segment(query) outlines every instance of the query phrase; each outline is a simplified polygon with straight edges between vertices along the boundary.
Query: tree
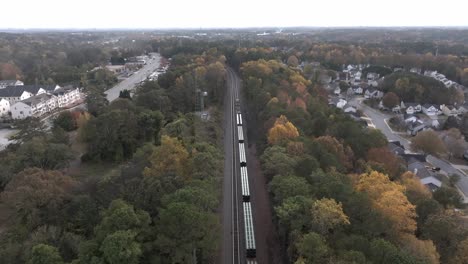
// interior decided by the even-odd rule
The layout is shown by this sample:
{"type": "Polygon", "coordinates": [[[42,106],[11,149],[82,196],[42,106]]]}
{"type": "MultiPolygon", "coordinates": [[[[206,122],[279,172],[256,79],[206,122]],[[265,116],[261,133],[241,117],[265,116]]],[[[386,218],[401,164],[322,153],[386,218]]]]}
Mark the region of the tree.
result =
{"type": "Polygon", "coordinates": [[[58,217],[60,209],[64,202],[69,196],[72,189],[76,184],[71,178],[57,171],[46,171],[36,168],[28,168],[16,175],[6,186],[4,191],[1,195],[3,202],[14,211],[17,219],[28,227],[35,227],[46,222],[52,224],[54,220],[58,217]]]}
{"type": "Polygon", "coordinates": [[[462,241],[456,246],[456,250],[454,256],[452,257],[451,258],[449,262],[451,264],[467,264],[468,262],[468,239],[466,239],[462,241]]]}
{"type": "MultiPolygon", "coordinates": [[[[336,138],[329,136],[322,136],[315,139],[314,141],[321,145],[328,153],[336,157],[339,164],[340,165],[347,169],[352,169],[352,162],[354,154],[349,146],[345,147],[336,138]]],[[[322,161],[330,158],[326,156],[319,159],[322,161]]]]}
{"type": "Polygon", "coordinates": [[[367,193],[373,204],[373,207],[381,213],[386,218],[391,222],[394,231],[390,235],[400,236],[403,234],[413,234],[416,230],[416,224],[415,217],[416,219],[415,206],[410,203],[404,193],[405,187],[395,182],[391,182],[387,176],[383,174],[374,171],[368,174],[362,174],[355,188],[359,191],[363,191],[367,193]]]}
{"type": "Polygon", "coordinates": [[[94,89],[90,88],[88,93],[86,97],[86,103],[88,110],[93,116],[97,116],[103,113],[105,108],[109,103],[104,93],[95,88],[94,89]]]}
{"type": "Polygon", "coordinates": [[[77,129],[77,124],[75,119],[73,115],[70,111],[62,111],[54,120],[54,126],[57,126],[61,128],[66,131],[72,131],[76,129],[77,129]]]}
{"type": "Polygon", "coordinates": [[[274,197],[275,204],[281,204],[286,198],[291,197],[298,196],[298,195],[307,197],[310,193],[310,186],[307,181],[303,178],[291,175],[275,175],[270,183],[270,190],[274,197]]]}
{"type": "Polygon", "coordinates": [[[404,243],[402,243],[404,249],[422,263],[435,264],[441,263],[439,261],[440,257],[433,242],[430,240],[421,240],[417,239],[414,235],[406,235],[404,239],[404,243]]]}
{"type": "Polygon", "coordinates": [[[12,140],[18,141],[18,143],[20,143],[28,141],[35,137],[45,137],[47,129],[47,128],[44,122],[38,118],[36,117],[28,117],[28,118],[21,120],[17,121],[15,124],[18,130],[20,131],[11,137],[12,140]]]}
{"type": "Polygon", "coordinates": [[[272,146],[267,148],[263,153],[261,157],[260,157],[263,164],[264,172],[267,176],[272,177],[277,174],[282,175],[287,175],[294,170],[296,164],[296,160],[292,157],[287,154],[285,148],[280,146],[272,146]]]}
{"type": "Polygon", "coordinates": [[[453,207],[457,208],[461,208],[463,205],[463,199],[461,195],[456,188],[443,186],[442,187],[437,189],[433,194],[434,199],[437,201],[446,208],[453,207]]]}
{"type": "Polygon", "coordinates": [[[293,55],[292,55],[288,57],[287,63],[289,66],[296,67],[299,65],[299,62],[297,57],[293,55]]]}
{"type": "Polygon", "coordinates": [[[268,132],[268,142],[273,145],[279,144],[285,141],[293,139],[298,137],[299,133],[296,127],[290,122],[288,120],[284,115],[282,115],[278,118],[277,118],[273,126],[268,132]]]}
{"type": "Polygon", "coordinates": [[[402,184],[405,186],[405,193],[408,198],[408,200],[412,203],[416,205],[420,202],[424,200],[432,199],[432,195],[428,188],[422,184],[419,178],[414,174],[409,171],[400,176],[402,184]]]}
{"type": "Polygon", "coordinates": [[[337,203],[334,199],[322,198],[324,199],[313,201],[311,210],[312,218],[312,228],[316,230],[324,236],[335,228],[344,225],[348,225],[350,224],[348,216],[343,212],[342,203],[337,203]]]}
{"type": "Polygon", "coordinates": [[[455,128],[450,128],[449,130],[442,134],[441,138],[444,143],[449,154],[449,158],[453,157],[462,158],[463,155],[466,149],[468,149],[468,144],[465,140],[459,129],[455,128]]]}
{"type": "Polygon", "coordinates": [[[310,264],[317,263],[327,263],[327,258],[330,250],[324,238],[320,235],[316,233],[312,232],[303,236],[303,237],[296,245],[298,252],[299,256],[300,256],[297,263],[305,263],[310,264]]]}
{"type": "Polygon", "coordinates": [[[119,98],[128,99],[132,100],[130,99],[132,99],[130,93],[130,91],[126,89],[125,89],[119,92],[119,98]]]}
{"type": "Polygon", "coordinates": [[[141,246],[136,240],[136,234],[128,229],[124,231],[118,231],[107,236],[102,243],[100,247],[103,257],[107,263],[112,264],[139,264],[139,259],[142,254],[141,246]]]}
{"type": "Polygon", "coordinates": [[[437,156],[441,156],[447,152],[447,150],[442,140],[438,136],[436,132],[429,130],[420,132],[412,139],[411,144],[411,148],[415,151],[422,151],[425,153],[437,156]]]}
{"type": "Polygon", "coordinates": [[[43,244],[38,244],[38,245],[33,246],[31,256],[28,262],[30,264],[63,264],[64,262],[62,258],[59,253],[57,248],[49,245],[43,244]]]}
{"type": "Polygon", "coordinates": [[[382,147],[378,148],[373,148],[369,149],[367,153],[367,157],[368,161],[377,163],[383,166],[385,170],[384,173],[388,173],[389,176],[394,179],[398,177],[402,170],[402,161],[393,153],[386,147],[382,147]]]}
{"type": "Polygon", "coordinates": [[[391,109],[392,108],[398,105],[399,105],[400,101],[399,97],[394,93],[392,92],[387,92],[382,99],[383,105],[386,107],[391,109]]]}

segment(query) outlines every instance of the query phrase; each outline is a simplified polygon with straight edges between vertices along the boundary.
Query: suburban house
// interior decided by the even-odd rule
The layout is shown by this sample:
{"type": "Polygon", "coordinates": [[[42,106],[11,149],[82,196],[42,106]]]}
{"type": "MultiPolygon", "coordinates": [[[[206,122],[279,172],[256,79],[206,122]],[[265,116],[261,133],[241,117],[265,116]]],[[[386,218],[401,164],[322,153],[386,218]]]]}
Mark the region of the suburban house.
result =
{"type": "Polygon", "coordinates": [[[347,101],[343,99],[339,99],[339,100],[336,105],[337,108],[343,109],[343,108],[347,103],[347,101]]]}
{"type": "Polygon", "coordinates": [[[442,105],[441,104],[440,109],[444,115],[449,116],[454,116],[458,115],[458,109],[457,109],[453,106],[446,105],[442,105]]]}
{"type": "Polygon", "coordinates": [[[405,154],[405,150],[404,148],[399,141],[389,141],[387,146],[390,151],[396,155],[401,155],[405,154]]]}
{"type": "Polygon", "coordinates": [[[412,73],[421,74],[422,70],[419,68],[413,67],[415,68],[411,68],[410,71],[412,73]]]}
{"type": "Polygon", "coordinates": [[[372,86],[376,87],[378,86],[378,82],[380,75],[376,73],[369,72],[367,75],[367,83],[372,86]]]}
{"type": "Polygon", "coordinates": [[[357,111],[358,110],[354,107],[348,104],[344,105],[346,106],[342,106],[344,107],[342,108],[345,113],[356,113],[357,111]]]}
{"type": "Polygon", "coordinates": [[[437,115],[441,114],[441,112],[438,106],[431,104],[424,104],[422,107],[422,112],[429,116],[437,116],[437,115]]]}
{"type": "Polygon", "coordinates": [[[0,116],[2,116],[7,115],[10,110],[10,104],[8,100],[4,99],[0,99],[0,116]]]}
{"type": "Polygon", "coordinates": [[[338,78],[339,76],[339,80],[342,81],[348,82],[349,80],[349,76],[348,72],[340,72],[338,78]]]}
{"type": "Polygon", "coordinates": [[[328,84],[332,82],[332,77],[327,74],[323,73],[321,75],[320,73],[319,80],[321,84],[328,84]]]}
{"type": "Polygon", "coordinates": [[[341,90],[339,86],[337,86],[334,90],[334,94],[336,95],[340,95],[341,94],[341,90]]]}
{"type": "Polygon", "coordinates": [[[418,122],[411,123],[410,122],[408,126],[407,133],[408,135],[415,136],[420,132],[428,129],[428,127],[427,125],[422,123],[422,124],[417,121],[418,122]]]}
{"type": "Polygon", "coordinates": [[[460,114],[464,114],[468,112],[468,103],[463,103],[465,104],[460,105],[458,109],[458,113],[460,114]]]}
{"type": "Polygon", "coordinates": [[[353,86],[353,90],[355,94],[357,94],[362,95],[363,93],[363,89],[359,86],[353,86]]]}
{"type": "Polygon", "coordinates": [[[420,104],[414,103],[407,103],[403,105],[405,106],[401,108],[406,108],[406,114],[411,115],[418,113],[422,111],[422,106],[420,104]]]}
{"type": "Polygon", "coordinates": [[[376,98],[378,99],[383,97],[383,92],[382,92],[378,90],[373,88],[370,88],[365,91],[364,96],[367,99],[372,98],[376,98]]]}
{"type": "Polygon", "coordinates": [[[332,105],[338,108],[342,109],[347,103],[347,101],[343,99],[335,97],[336,98],[330,98],[329,101],[329,105],[332,105]]]}
{"type": "Polygon", "coordinates": [[[436,190],[442,186],[442,182],[438,179],[436,174],[431,170],[429,164],[421,162],[413,158],[409,158],[411,159],[408,162],[408,171],[409,171],[415,174],[420,179],[421,183],[431,190],[431,191],[435,191],[436,190]]]}
{"type": "Polygon", "coordinates": [[[57,108],[56,99],[55,101],[55,96],[45,93],[43,93],[38,95],[30,97],[14,104],[11,107],[12,119],[23,119],[30,116],[40,116],[57,108]]]}
{"type": "Polygon", "coordinates": [[[3,89],[9,86],[20,86],[25,84],[21,81],[17,80],[0,80],[0,89],[3,89]]]}

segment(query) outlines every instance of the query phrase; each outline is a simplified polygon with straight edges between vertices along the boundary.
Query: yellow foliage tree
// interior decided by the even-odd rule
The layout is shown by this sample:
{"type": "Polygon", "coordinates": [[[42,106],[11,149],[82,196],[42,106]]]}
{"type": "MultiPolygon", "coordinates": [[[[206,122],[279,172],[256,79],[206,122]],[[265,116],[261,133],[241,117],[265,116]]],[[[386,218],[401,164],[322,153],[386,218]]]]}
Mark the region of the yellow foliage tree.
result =
{"type": "Polygon", "coordinates": [[[401,181],[404,186],[405,186],[406,190],[406,194],[408,198],[412,203],[417,204],[417,202],[421,200],[430,199],[432,196],[432,194],[427,187],[425,187],[417,177],[417,176],[413,174],[414,173],[408,171],[401,175],[401,181]]]}
{"type": "Polygon", "coordinates": [[[342,225],[348,225],[350,224],[348,216],[343,212],[342,203],[337,203],[334,199],[322,198],[324,199],[314,201],[311,208],[312,220],[313,228],[318,230],[319,233],[325,234],[329,232],[329,230],[342,225]]]}
{"type": "MultiPolygon", "coordinates": [[[[416,258],[422,263],[432,264],[436,264],[440,263],[440,256],[432,240],[421,240],[417,239],[414,235],[406,235],[402,237],[403,244],[401,243],[403,248],[409,253],[416,258]]],[[[462,263],[461,261],[457,263],[462,263]]]]}
{"type": "Polygon", "coordinates": [[[285,141],[285,140],[297,138],[299,135],[299,133],[296,127],[283,115],[282,115],[278,118],[277,118],[272,128],[269,130],[268,135],[268,142],[273,145],[278,144],[285,141]]]}
{"type": "Polygon", "coordinates": [[[457,245],[455,253],[451,260],[448,262],[451,264],[468,264],[468,239],[466,239],[462,241],[457,245]]]}
{"type": "Polygon", "coordinates": [[[172,174],[176,179],[182,181],[188,178],[189,162],[189,154],[187,150],[177,138],[166,136],[161,136],[161,145],[156,148],[150,158],[151,166],[145,168],[143,173],[147,177],[160,177],[163,175],[172,174]]]}
{"type": "Polygon", "coordinates": [[[380,212],[383,216],[389,220],[395,233],[399,239],[405,234],[413,234],[416,230],[416,219],[415,206],[410,203],[404,193],[405,191],[405,187],[398,183],[390,181],[387,175],[374,171],[370,173],[361,175],[359,180],[355,187],[357,191],[366,192],[371,200],[374,208],[380,212]]]}

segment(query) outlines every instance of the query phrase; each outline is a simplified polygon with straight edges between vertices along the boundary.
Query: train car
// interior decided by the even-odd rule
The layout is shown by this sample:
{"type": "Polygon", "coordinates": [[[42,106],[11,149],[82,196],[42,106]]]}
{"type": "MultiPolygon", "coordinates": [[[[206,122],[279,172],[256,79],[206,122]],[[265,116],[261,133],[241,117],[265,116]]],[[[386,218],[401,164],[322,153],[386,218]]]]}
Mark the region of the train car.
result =
{"type": "Polygon", "coordinates": [[[243,128],[242,126],[238,126],[238,138],[240,143],[244,143],[243,128]]]}
{"type": "Polygon", "coordinates": [[[254,231],[253,220],[252,216],[251,203],[249,202],[245,202],[243,203],[244,215],[245,235],[246,249],[246,257],[249,258],[255,258],[256,256],[256,248],[254,231]]]}
{"type": "Polygon", "coordinates": [[[242,167],[240,168],[241,172],[241,177],[242,193],[243,201],[245,202],[249,202],[250,200],[250,192],[249,188],[248,177],[247,169],[246,167],[242,167]]]}
{"type": "Polygon", "coordinates": [[[246,159],[244,143],[239,143],[239,149],[240,165],[242,166],[246,166],[246,159]]]}
{"type": "Polygon", "coordinates": [[[237,124],[238,126],[242,126],[243,125],[242,122],[242,114],[241,113],[237,113],[236,115],[237,119],[237,124]]]}

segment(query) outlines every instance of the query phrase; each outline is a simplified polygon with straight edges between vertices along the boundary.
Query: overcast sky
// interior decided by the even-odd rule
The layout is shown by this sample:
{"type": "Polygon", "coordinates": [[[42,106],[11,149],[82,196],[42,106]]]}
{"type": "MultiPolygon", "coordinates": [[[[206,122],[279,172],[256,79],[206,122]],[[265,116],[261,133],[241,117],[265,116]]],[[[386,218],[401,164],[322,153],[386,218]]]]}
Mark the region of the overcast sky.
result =
{"type": "Polygon", "coordinates": [[[12,0],[1,0],[0,28],[164,28],[255,27],[282,27],[301,26],[324,27],[383,26],[468,26],[467,0],[446,0],[442,1],[428,0],[389,0],[385,1],[373,0],[237,0],[230,1],[218,0],[164,0],[12,0]]]}

